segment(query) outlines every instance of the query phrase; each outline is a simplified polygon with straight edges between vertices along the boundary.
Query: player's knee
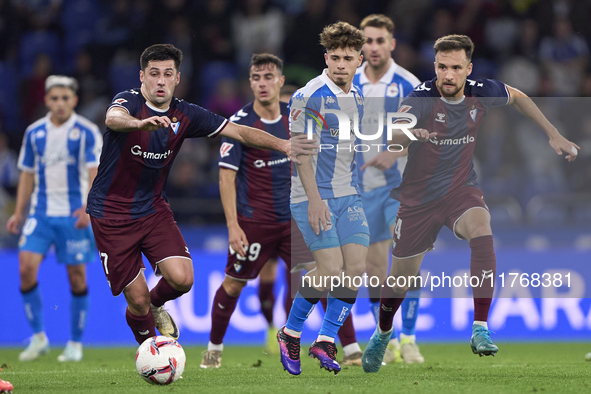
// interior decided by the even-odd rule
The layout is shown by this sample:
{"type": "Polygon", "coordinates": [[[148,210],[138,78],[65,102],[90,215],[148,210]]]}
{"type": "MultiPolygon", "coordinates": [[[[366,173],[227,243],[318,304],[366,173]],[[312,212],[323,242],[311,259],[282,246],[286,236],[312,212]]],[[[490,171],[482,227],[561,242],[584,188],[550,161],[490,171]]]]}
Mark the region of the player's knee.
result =
{"type": "Polygon", "coordinates": [[[227,277],[224,280],[223,285],[224,289],[229,296],[232,297],[238,297],[241,293],[242,289],[243,289],[247,282],[245,281],[239,281],[235,279],[227,277]]]}
{"type": "Polygon", "coordinates": [[[194,281],[192,276],[183,276],[185,277],[180,277],[175,280],[172,285],[175,289],[179,291],[186,292],[190,291],[193,285],[194,281]]]}
{"type": "Polygon", "coordinates": [[[470,229],[469,238],[470,239],[471,239],[483,236],[492,235],[492,231],[490,225],[485,222],[481,222],[476,224],[470,229]]]}
{"type": "Polygon", "coordinates": [[[361,277],[364,273],[366,270],[366,266],[365,261],[361,261],[353,264],[348,264],[346,268],[346,273],[348,276],[355,277],[361,277]]]}
{"type": "Polygon", "coordinates": [[[133,314],[140,316],[144,316],[149,312],[150,306],[150,293],[148,292],[145,294],[138,294],[127,298],[128,307],[133,314]]]}
{"type": "Polygon", "coordinates": [[[322,268],[318,267],[318,272],[321,276],[326,277],[336,277],[340,275],[341,269],[342,268],[335,264],[333,265],[327,265],[322,267],[322,268]]]}
{"type": "Polygon", "coordinates": [[[19,266],[19,272],[22,284],[26,284],[33,283],[36,281],[36,271],[32,265],[28,264],[22,264],[22,262],[19,266]]]}

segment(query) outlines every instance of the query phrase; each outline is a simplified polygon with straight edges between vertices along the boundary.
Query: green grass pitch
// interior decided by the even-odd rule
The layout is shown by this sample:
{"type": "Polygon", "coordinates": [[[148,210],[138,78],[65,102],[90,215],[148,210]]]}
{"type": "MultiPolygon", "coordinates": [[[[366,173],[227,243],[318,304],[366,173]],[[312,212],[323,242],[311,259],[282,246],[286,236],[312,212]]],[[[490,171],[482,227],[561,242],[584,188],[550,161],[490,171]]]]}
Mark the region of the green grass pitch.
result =
{"type": "Polygon", "coordinates": [[[182,379],[169,386],[153,386],[143,381],[136,373],[134,364],[135,348],[84,348],[84,361],[77,363],[59,363],[55,360],[61,349],[55,346],[49,354],[34,362],[22,363],[17,360],[20,349],[0,348],[0,378],[10,381],[15,387],[14,393],[142,393],[274,393],[373,393],[523,393],[536,392],[555,393],[576,393],[591,392],[591,362],[585,361],[584,356],[591,351],[591,343],[530,343],[524,344],[500,343],[497,357],[480,357],[472,354],[468,344],[437,344],[425,343],[420,347],[426,361],[421,365],[394,364],[385,366],[377,374],[365,374],[361,367],[345,367],[337,376],[319,368],[317,361],[307,357],[307,347],[302,348],[302,375],[291,376],[283,370],[278,357],[264,354],[261,347],[243,347],[227,345],[224,351],[221,368],[216,370],[204,370],[199,367],[203,347],[185,347],[188,362],[182,379]]]}

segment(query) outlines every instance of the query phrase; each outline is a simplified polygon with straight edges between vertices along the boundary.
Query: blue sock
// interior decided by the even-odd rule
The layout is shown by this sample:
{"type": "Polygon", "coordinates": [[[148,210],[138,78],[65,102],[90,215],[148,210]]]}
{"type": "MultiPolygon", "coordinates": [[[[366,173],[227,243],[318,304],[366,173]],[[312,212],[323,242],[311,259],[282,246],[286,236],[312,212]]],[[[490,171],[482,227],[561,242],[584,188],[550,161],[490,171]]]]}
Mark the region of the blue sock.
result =
{"type": "Polygon", "coordinates": [[[81,294],[72,294],[72,298],[70,308],[71,320],[71,340],[77,342],[81,342],[82,336],[86,323],[87,319],[87,315],[89,304],[89,300],[88,291],[86,290],[81,294]]]}
{"type": "Polygon", "coordinates": [[[285,327],[291,330],[298,332],[302,332],[303,330],[304,323],[316,304],[309,301],[304,298],[298,290],[298,292],[295,297],[288,317],[287,322],[285,327]]]}
{"type": "Polygon", "coordinates": [[[26,317],[34,334],[36,334],[44,331],[43,321],[42,304],[41,294],[39,288],[38,283],[36,283],[33,288],[25,292],[21,292],[23,299],[24,306],[26,317]]]}
{"type": "Polygon", "coordinates": [[[406,335],[414,335],[415,331],[416,321],[418,316],[419,300],[421,290],[419,288],[418,290],[408,291],[404,300],[401,306],[402,318],[402,333],[406,335]]]}
{"type": "Polygon", "coordinates": [[[370,309],[374,317],[376,324],[379,322],[379,316],[380,306],[380,302],[371,302],[370,300],[370,309]]]}
{"type": "Polygon", "coordinates": [[[327,299],[327,307],[322,326],[319,335],[325,335],[335,339],[338,332],[343,323],[348,316],[354,304],[335,298],[329,293],[327,299]]]}

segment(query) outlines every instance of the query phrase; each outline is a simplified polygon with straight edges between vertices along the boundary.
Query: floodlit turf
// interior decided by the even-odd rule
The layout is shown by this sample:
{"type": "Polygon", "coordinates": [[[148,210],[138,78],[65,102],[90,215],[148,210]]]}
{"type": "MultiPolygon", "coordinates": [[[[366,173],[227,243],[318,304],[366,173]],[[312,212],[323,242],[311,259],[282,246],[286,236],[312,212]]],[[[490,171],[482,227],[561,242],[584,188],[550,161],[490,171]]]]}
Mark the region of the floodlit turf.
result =
{"type": "MultiPolygon", "coordinates": [[[[472,354],[468,343],[443,345],[423,344],[421,349],[426,361],[423,365],[394,364],[383,367],[379,373],[367,374],[359,367],[345,367],[337,376],[319,368],[317,361],[304,356],[301,376],[291,376],[283,370],[278,357],[268,356],[262,352],[262,348],[229,346],[224,351],[221,369],[205,370],[199,368],[203,347],[185,347],[188,362],[182,379],[169,386],[151,386],[137,375],[134,364],[135,348],[84,348],[84,361],[78,363],[60,364],[55,360],[61,349],[53,348],[50,354],[34,362],[22,363],[17,360],[20,349],[0,348],[0,378],[10,381],[15,387],[14,393],[145,393],[154,392],[187,393],[235,393],[242,392],[283,394],[368,392],[375,393],[524,393],[528,392],[569,393],[591,392],[591,363],[584,360],[585,354],[591,351],[591,343],[498,344],[500,349],[497,357],[480,357],[472,354]]],[[[308,354],[305,346],[301,354],[308,354]]]]}

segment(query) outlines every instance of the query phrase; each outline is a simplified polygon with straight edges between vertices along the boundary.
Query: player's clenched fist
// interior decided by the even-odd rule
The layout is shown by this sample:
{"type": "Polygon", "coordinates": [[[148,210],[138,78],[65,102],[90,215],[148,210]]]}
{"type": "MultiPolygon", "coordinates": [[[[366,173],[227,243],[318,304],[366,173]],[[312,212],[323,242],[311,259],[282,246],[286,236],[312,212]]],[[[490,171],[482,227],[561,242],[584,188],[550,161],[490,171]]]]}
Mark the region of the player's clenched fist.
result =
{"type": "Polygon", "coordinates": [[[138,129],[152,132],[161,128],[167,128],[171,123],[170,119],[166,116],[153,116],[139,121],[138,125],[138,129]]]}

